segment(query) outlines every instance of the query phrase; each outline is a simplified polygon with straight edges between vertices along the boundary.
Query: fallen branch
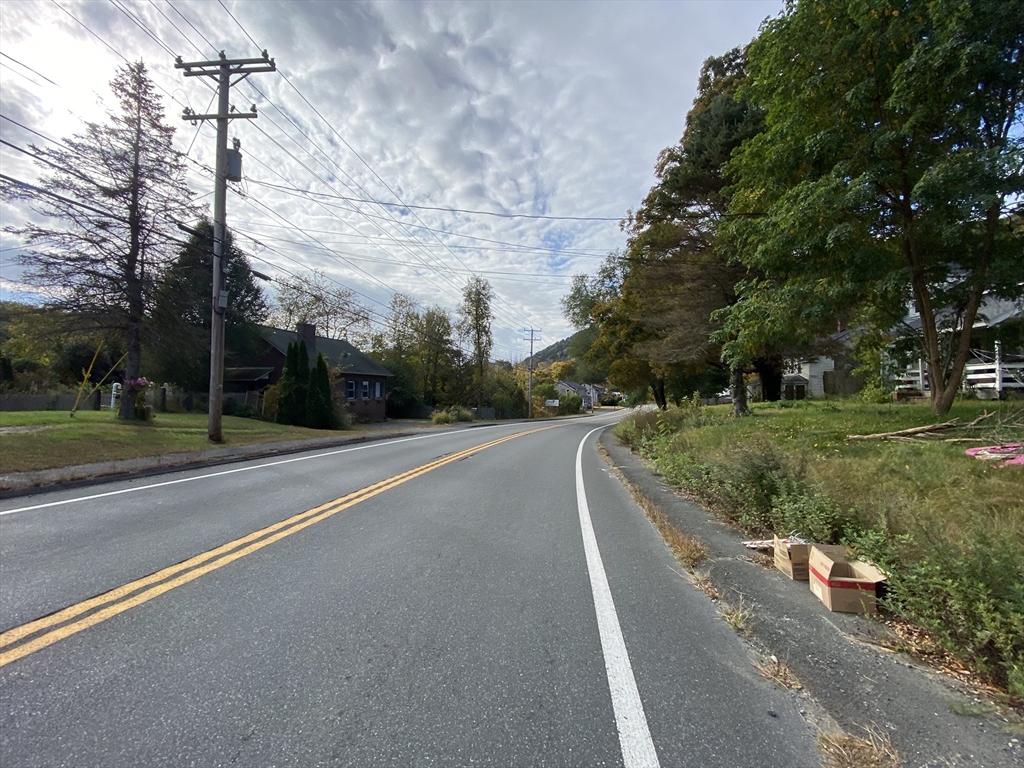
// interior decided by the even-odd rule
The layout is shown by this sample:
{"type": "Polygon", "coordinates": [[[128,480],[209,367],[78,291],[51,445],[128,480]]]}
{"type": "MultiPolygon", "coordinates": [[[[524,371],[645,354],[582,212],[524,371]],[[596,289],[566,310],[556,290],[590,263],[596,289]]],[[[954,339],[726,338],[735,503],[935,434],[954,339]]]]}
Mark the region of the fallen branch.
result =
{"type": "Polygon", "coordinates": [[[867,435],[848,435],[847,439],[853,441],[857,440],[861,441],[870,440],[884,440],[928,433],[950,429],[959,426],[959,419],[953,419],[951,421],[939,424],[912,428],[884,433],[879,433],[867,435]]]}
{"type": "Polygon", "coordinates": [[[958,418],[943,423],[899,430],[891,432],[866,435],[848,435],[847,440],[855,441],[878,440],[887,440],[905,438],[916,435],[929,435],[938,432],[956,428],[968,429],[976,426],[982,421],[991,417],[994,413],[986,412],[966,425],[960,425],[958,418]]]}

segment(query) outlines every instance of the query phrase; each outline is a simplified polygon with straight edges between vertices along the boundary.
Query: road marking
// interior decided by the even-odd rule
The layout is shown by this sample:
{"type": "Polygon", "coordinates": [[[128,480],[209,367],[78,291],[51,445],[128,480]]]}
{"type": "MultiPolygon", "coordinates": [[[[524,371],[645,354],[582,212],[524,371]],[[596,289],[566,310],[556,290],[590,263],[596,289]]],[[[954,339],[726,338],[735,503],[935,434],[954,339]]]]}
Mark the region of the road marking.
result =
{"type": "MultiPolygon", "coordinates": [[[[213,478],[297,462],[328,457],[340,454],[412,441],[448,436],[459,433],[449,432],[450,433],[425,435],[378,442],[311,455],[305,455],[210,473],[126,488],[79,497],[38,504],[4,511],[0,511],[0,516],[87,501],[184,483],[213,478]]],[[[501,425],[478,427],[477,429],[492,429],[501,425]]]]}
{"type": "Polygon", "coordinates": [[[592,523],[583,480],[582,457],[584,444],[589,437],[605,427],[589,431],[579,445],[576,458],[575,473],[578,510],[599,632],[623,759],[625,768],[658,768],[659,763],[629,659],[592,523]]]}
{"type": "MultiPolygon", "coordinates": [[[[289,458],[199,475],[126,488],[79,497],[43,503],[7,510],[0,510],[0,516],[66,505],[185,483],[225,476],[237,473],[257,470],[297,462],[323,458],[345,453],[393,445],[406,442],[442,437],[451,436],[460,432],[448,432],[440,434],[423,435],[376,442],[348,448],[289,458]]],[[[478,430],[491,429],[509,425],[493,424],[474,428],[478,430]]],[[[622,416],[619,411],[608,417],[596,417],[600,419],[622,416]]],[[[564,422],[556,426],[567,426],[573,422],[564,422]]],[[[187,471],[186,467],[180,471],[187,471]]]]}
{"type": "Polygon", "coordinates": [[[4,648],[52,627],[56,628],[0,653],[0,667],[84,630],[185,584],[364,501],[434,470],[515,438],[553,428],[549,426],[509,435],[432,461],[291,517],[145,577],[0,634],[0,648],[4,648]],[[71,623],[65,623],[76,617],[94,610],[85,617],[71,623]]]}

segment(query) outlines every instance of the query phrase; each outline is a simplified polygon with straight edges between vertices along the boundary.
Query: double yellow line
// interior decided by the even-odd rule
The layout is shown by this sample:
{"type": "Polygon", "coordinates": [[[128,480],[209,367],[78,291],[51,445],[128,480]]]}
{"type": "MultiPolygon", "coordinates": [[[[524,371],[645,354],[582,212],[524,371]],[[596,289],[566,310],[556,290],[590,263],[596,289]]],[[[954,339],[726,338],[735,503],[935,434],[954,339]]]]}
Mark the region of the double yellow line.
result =
{"type": "Polygon", "coordinates": [[[513,439],[553,427],[543,427],[497,439],[427,463],[271,525],[177,564],[41,618],[0,633],[0,667],[46,647],[181,586],[375,496],[436,469],[513,439]]]}

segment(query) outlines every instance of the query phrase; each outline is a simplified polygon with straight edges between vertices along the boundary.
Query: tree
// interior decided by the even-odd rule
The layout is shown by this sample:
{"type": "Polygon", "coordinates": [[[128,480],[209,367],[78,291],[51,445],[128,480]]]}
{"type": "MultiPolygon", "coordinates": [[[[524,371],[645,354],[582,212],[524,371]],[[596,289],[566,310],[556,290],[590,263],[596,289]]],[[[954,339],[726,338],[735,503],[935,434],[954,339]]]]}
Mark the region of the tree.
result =
{"type": "Polygon", "coordinates": [[[482,405],[483,385],[487,365],[493,345],[491,326],[493,318],[491,306],[494,296],[491,285],[484,279],[474,275],[463,289],[463,301],[459,311],[458,330],[462,338],[469,342],[472,347],[472,361],[474,368],[474,387],[478,406],[482,405]]]}
{"type": "MultiPolygon", "coordinates": [[[[188,390],[204,391],[209,381],[210,362],[213,224],[204,217],[196,226],[178,255],[159,281],[147,335],[147,370],[155,380],[173,382],[188,390]]],[[[246,257],[235,248],[230,230],[226,236],[227,255],[224,286],[230,297],[225,313],[225,365],[252,359],[258,348],[260,333],[258,326],[266,320],[268,309],[266,298],[255,278],[246,257]]]]}
{"type": "Polygon", "coordinates": [[[336,426],[337,418],[331,385],[330,377],[325,358],[322,353],[318,353],[314,367],[309,372],[306,394],[305,415],[304,422],[306,426],[315,429],[331,429],[336,426]]]}
{"type": "Polygon", "coordinates": [[[277,417],[277,421],[281,423],[302,426],[306,423],[307,395],[310,373],[308,350],[304,341],[299,340],[288,344],[285,365],[280,382],[281,394],[277,417]]]}
{"type": "Polygon", "coordinates": [[[5,230],[23,237],[28,248],[18,259],[27,268],[22,279],[49,295],[49,305],[74,314],[81,326],[100,330],[117,329],[124,334],[126,350],[125,387],[118,416],[127,419],[134,418],[136,389],[133,382],[141,378],[143,322],[152,304],[156,281],[174,254],[174,221],[194,219],[195,208],[190,206],[183,159],[172,147],[173,128],[163,124],[163,110],[142,62],[122,66],[110,85],[118,105],[104,124],[87,123],[85,131],[52,148],[32,148],[40,167],[46,169],[39,183],[41,192],[7,181],[0,190],[6,200],[26,200],[38,215],[61,222],[59,226],[30,223],[5,230]]]}
{"type": "Polygon", "coordinates": [[[750,49],[751,78],[745,94],[767,109],[767,130],[744,145],[729,168],[736,178],[729,227],[743,263],[759,274],[745,283],[729,322],[737,348],[786,329],[809,337],[846,315],[866,318],[888,330],[900,324],[912,302],[921,322],[914,334],[929,373],[932,411],[947,413],[959,388],[972,330],[984,294],[1019,298],[1024,280],[1022,241],[1009,224],[1024,191],[1024,78],[1024,5],[996,0],[847,1],[791,2],[782,16],[768,23],[750,49]]]}
{"type": "Polygon", "coordinates": [[[454,389],[454,373],[456,366],[456,351],[453,335],[453,327],[450,315],[441,306],[434,306],[427,309],[415,319],[413,326],[416,337],[416,343],[413,359],[419,373],[421,382],[420,391],[423,404],[434,407],[440,404],[453,405],[457,398],[451,396],[454,389]]]}
{"type": "Polygon", "coordinates": [[[277,284],[277,292],[273,314],[273,322],[280,327],[291,329],[301,322],[315,325],[319,334],[329,338],[344,338],[359,346],[369,341],[370,316],[366,309],[357,301],[353,291],[330,280],[323,271],[313,270],[309,276],[303,277],[293,276],[280,279],[277,284]]]}

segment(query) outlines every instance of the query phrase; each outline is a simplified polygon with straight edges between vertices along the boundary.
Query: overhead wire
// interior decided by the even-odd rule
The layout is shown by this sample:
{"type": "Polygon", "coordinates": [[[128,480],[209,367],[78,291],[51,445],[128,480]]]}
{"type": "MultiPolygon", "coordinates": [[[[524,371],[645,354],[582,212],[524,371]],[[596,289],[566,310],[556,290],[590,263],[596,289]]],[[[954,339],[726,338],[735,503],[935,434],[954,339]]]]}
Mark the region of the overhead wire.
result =
{"type": "MultiPolygon", "coordinates": [[[[278,73],[303,101],[337,137],[363,164],[371,173],[391,194],[394,198],[404,205],[402,199],[372,167],[362,157],[335,128],[298,89],[281,69],[278,69],[278,73]]],[[[262,49],[255,42],[252,37],[240,22],[229,12],[230,17],[256,47],[258,51],[262,49]]],[[[496,298],[510,307],[514,313],[529,322],[529,318],[517,309],[508,304],[500,295],[495,294],[496,298]]],[[[466,269],[471,269],[454,251],[446,247],[449,253],[466,269]]],[[[423,225],[423,222],[414,211],[412,216],[423,225]]],[[[442,242],[435,234],[435,238],[442,242]]]]}
{"type": "MultiPolygon", "coordinates": [[[[319,178],[319,176],[314,172],[310,169],[303,163],[296,158],[275,140],[266,133],[263,129],[258,126],[257,127],[257,128],[261,133],[278,146],[281,150],[286,152],[289,156],[290,157],[297,162],[309,172],[317,178],[319,178]]],[[[378,278],[365,270],[363,270],[356,265],[352,264],[351,262],[346,260],[346,264],[347,263],[351,266],[369,277],[376,282],[380,284],[388,290],[394,292],[394,289],[389,286],[378,278]]],[[[171,5],[179,16],[181,16],[189,25],[191,27],[205,40],[206,40],[209,45],[210,41],[203,35],[202,34],[196,26],[176,8],[175,9],[173,5],[171,5]]],[[[312,157],[315,159],[318,159],[310,153],[306,149],[296,142],[297,145],[305,151],[312,157]]],[[[382,228],[381,229],[378,225],[378,229],[380,229],[386,235],[391,235],[387,231],[382,228]]],[[[392,237],[392,240],[393,238],[397,244],[401,245],[401,244],[398,240],[392,237]]],[[[283,114],[284,114],[283,111],[278,108],[274,105],[277,110],[283,114]]],[[[286,119],[288,119],[294,126],[294,122],[292,121],[285,115],[286,119]]],[[[288,135],[286,131],[281,131],[286,135],[288,135]]],[[[257,92],[263,94],[257,89],[256,89],[257,92]]],[[[290,138],[294,141],[294,139],[295,138],[289,137],[290,138]]],[[[455,293],[456,297],[459,294],[455,293]]],[[[273,123],[272,119],[269,121],[273,123]]],[[[193,47],[197,47],[195,46],[193,44],[193,47]]],[[[278,126],[278,127],[280,131],[280,127],[278,126]]],[[[306,138],[308,139],[308,135],[306,138]]],[[[456,289],[457,291],[457,287],[456,285],[456,289]]],[[[323,181],[322,178],[321,181],[323,181]]],[[[237,24],[237,19],[236,22],[237,24]]],[[[180,34],[180,29],[179,32],[180,34]]]]}
{"type": "MultiPolygon", "coordinates": [[[[123,54],[104,40],[83,22],[77,18],[55,0],[51,1],[63,12],[69,16],[89,33],[105,46],[121,58],[127,62],[128,60],[123,54]]],[[[173,50],[158,38],[148,29],[144,23],[139,21],[139,19],[125,9],[125,7],[111,0],[112,4],[122,13],[131,20],[157,42],[160,43],[162,48],[173,55],[173,50]]],[[[446,233],[442,230],[434,230],[422,224],[421,228],[434,234],[444,233],[456,237],[464,237],[491,242],[497,245],[502,245],[514,251],[519,250],[530,250],[529,248],[517,243],[504,243],[500,241],[493,240],[489,241],[484,238],[476,238],[475,236],[463,235],[459,233],[446,233]]],[[[185,22],[212,48],[214,47],[202,32],[183,14],[174,5],[170,0],[166,0],[168,4],[185,22]]],[[[201,53],[201,49],[198,48],[179,27],[175,24],[150,0],[150,4],[153,5],[156,10],[182,37],[187,42],[194,48],[201,53]]],[[[322,120],[324,120],[323,116],[316,110],[293,84],[289,82],[289,84],[315,112],[322,120]]],[[[405,247],[409,243],[404,243],[399,240],[389,233],[387,233],[389,240],[393,241],[397,245],[405,247]]],[[[364,163],[378,179],[382,183],[387,187],[386,183],[376,173],[360,156],[360,161],[364,163]]],[[[477,271],[471,269],[460,259],[453,253],[452,255],[464,266],[467,273],[474,273],[477,271]]],[[[174,101],[179,104],[181,103],[174,95],[169,93],[157,84],[156,85],[174,101]]],[[[55,141],[25,126],[20,126],[49,141],[55,141]]],[[[289,222],[286,228],[296,231],[301,231],[301,229],[295,226],[293,223],[289,222]]],[[[451,250],[449,246],[438,238],[434,238],[438,240],[438,244],[451,252],[451,250]]],[[[426,244],[418,240],[412,241],[419,247],[425,246],[426,244]]],[[[363,202],[374,204],[380,204],[380,201],[377,201],[368,199],[363,202]]],[[[451,267],[447,267],[445,268],[453,274],[457,274],[457,270],[451,267]]],[[[358,232],[358,236],[364,238],[369,238],[372,237],[364,234],[364,233],[358,232]]],[[[391,219],[391,220],[404,226],[416,226],[414,225],[410,225],[391,219]]],[[[381,281],[377,280],[389,290],[394,290],[381,281]]],[[[387,204],[393,206],[404,206],[404,203],[398,203],[396,204],[387,204]]],[[[423,264],[424,267],[430,268],[430,263],[428,262],[423,264]]],[[[474,246],[454,246],[468,249],[474,246]]],[[[366,212],[352,211],[360,214],[361,215],[366,215],[366,212]]],[[[376,217],[382,220],[388,220],[387,217],[376,217]]],[[[408,265],[414,268],[418,268],[415,264],[410,264],[408,265]]],[[[253,42],[251,36],[246,32],[247,37],[253,42]]],[[[333,127],[328,123],[329,127],[337,134],[333,127]]],[[[56,84],[48,78],[44,78],[49,82],[56,84]]],[[[559,252],[555,249],[547,249],[553,252],[559,252]]],[[[345,140],[339,135],[339,139],[345,140]]],[[[324,244],[320,243],[321,247],[324,247],[324,244]]],[[[233,14],[227,12],[234,18],[233,14]]],[[[193,145],[196,138],[193,138],[193,145]]],[[[335,249],[325,249],[331,251],[335,249]]],[[[388,186],[389,191],[393,192],[388,186]]],[[[315,242],[316,238],[312,238],[315,242]]],[[[225,6],[226,12],[228,10],[225,6]]],[[[27,69],[32,70],[26,66],[27,69]]],[[[16,62],[20,64],[22,62],[16,62]]],[[[243,31],[245,31],[243,26],[243,31]]],[[[16,121],[11,121],[16,123],[16,121]]]]}

